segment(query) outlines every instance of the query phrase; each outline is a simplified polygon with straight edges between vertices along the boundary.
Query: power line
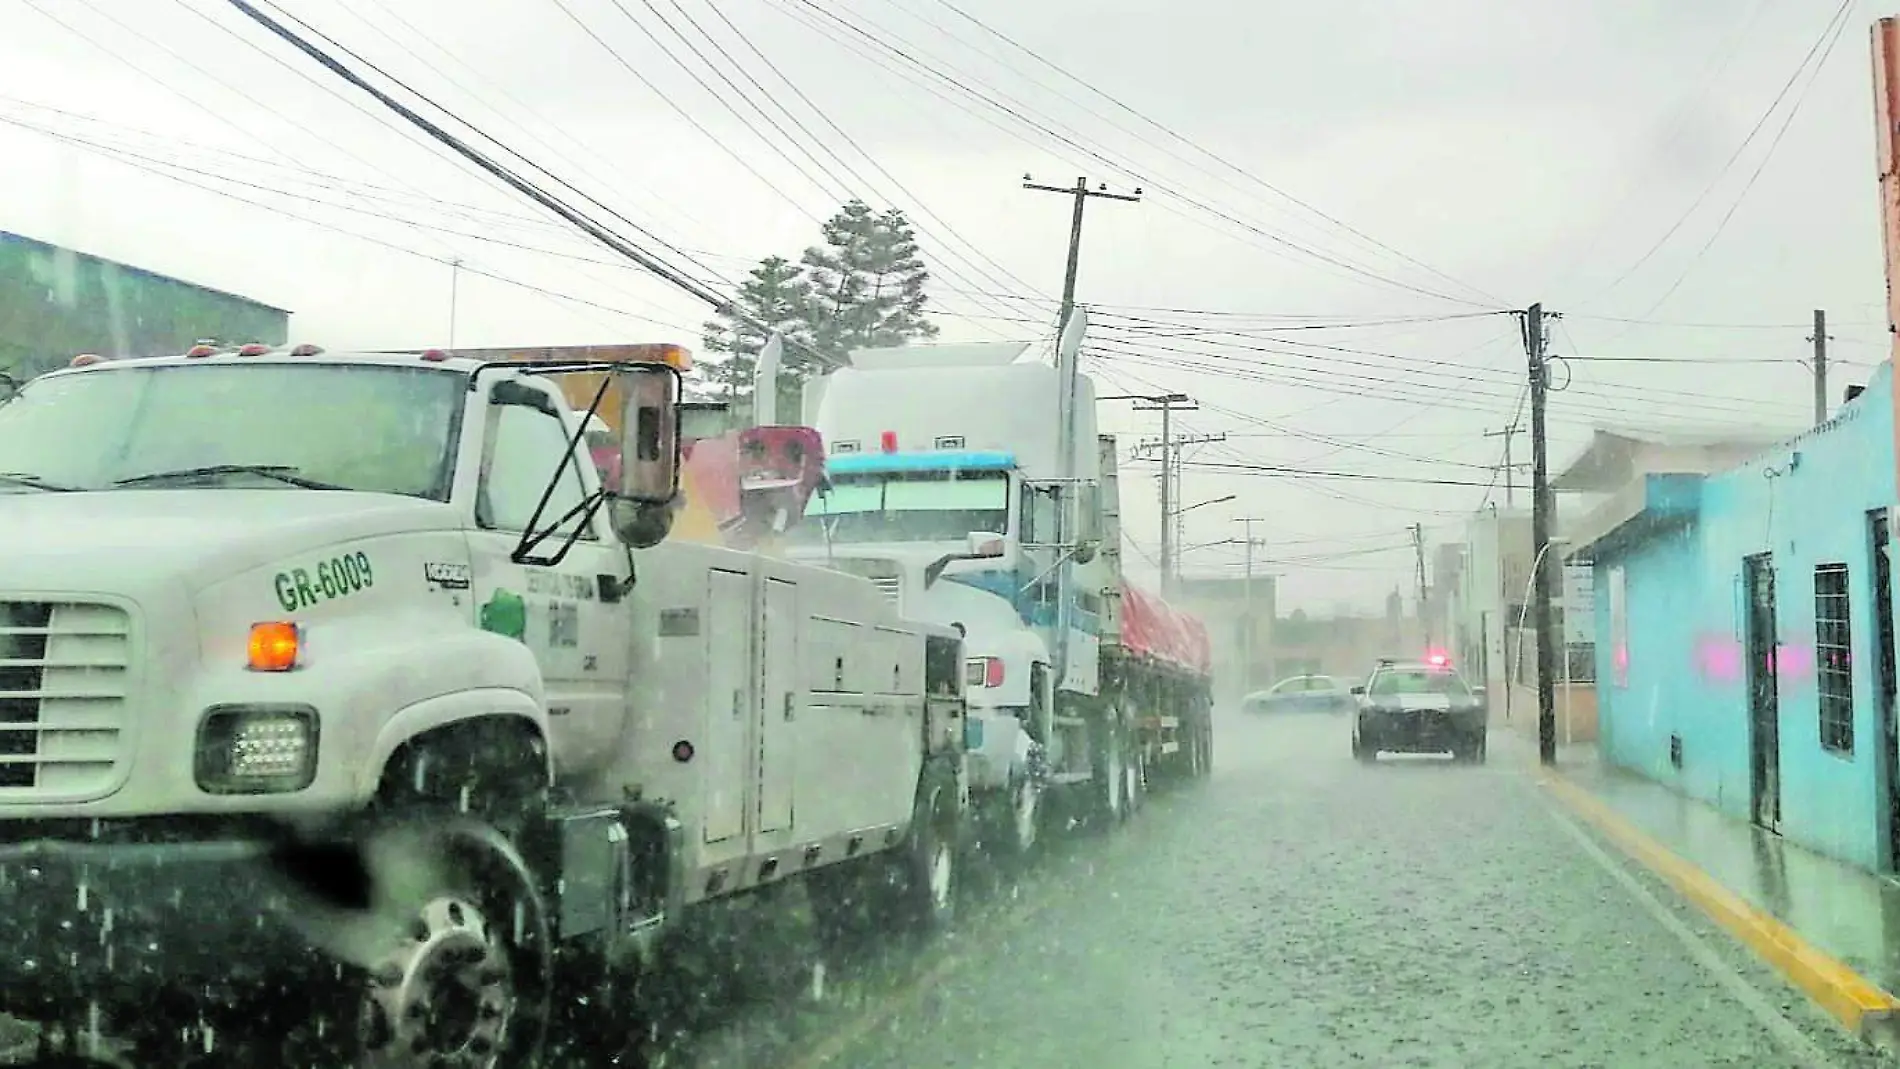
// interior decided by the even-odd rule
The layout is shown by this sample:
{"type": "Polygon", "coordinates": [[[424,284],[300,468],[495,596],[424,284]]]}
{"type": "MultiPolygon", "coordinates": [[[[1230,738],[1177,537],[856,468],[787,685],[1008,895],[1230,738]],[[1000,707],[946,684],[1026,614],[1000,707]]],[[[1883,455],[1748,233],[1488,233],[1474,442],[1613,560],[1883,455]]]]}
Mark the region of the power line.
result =
{"type": "Polygon", "coordinates": [[[1774,156],[1830,56],[1847,28],[1846,15],[1854,0],[1843,0],[1833,34],[1787,112],[1762,156],[1708,237],[1691,257],[1664,292],[1640,315],[1647,316],[1669,300],[1723,233],[1774,156]]]}
{"type": "MultiPolygon", "coordinates": [[[[1110,103],[1122,111],[1217,163],[1231,172],[1299,208],[1383,251],[1442,280],[1472,292],[1494,303],[1504,303],[1497,298],[1420,260],[1410,256],[1321,210],[1194,142],[1174,128],[1156,121],[1091,83],[1070,72],[1038,52],[1025,46],[980,20],[949,0],[939,0],[942,5],[979,29],[1033,60],[1110,103]]],[[[1159,149],[1151,140],[1134,135],[1144,143],[1159,149]]]]}
{"type": "MultiPolygon", "coordinates": [[[[1479,303],[1397,280],[1265,230],[1206,202],[1177,191],[1159,191],[1160,184],[1125,159],[1119,160],[1055,128],[1054,121],[1035,113],[1032,109],[965,84],[967,79],[951,77],[917,56],[934,58],[899,39],[895,43],[865,29],[858,21],[843,18],[809,0],[780,0],[781,4],[799,6],[841,28],[845,32],[870,42],[877,50],[895,56],[956,91],[1010,117],[1016,121],[1150,187],[1157,187],[1157,192],[1177,200],[1257,236],[1273,244],[1345,270],[1361,278],[1465,306],[1479,303]]],[[[1005,131],[1020,140],[1029,141],[1013,131],[1005,131]]]]}
{"type": "MultiPolygon", "coordinates": [[[[246,0],[228,0],[232,5],[289,44],[377,100],[490,175],[564,219],[619,254],[641,265],[652,273],[724,313],[764,331],[765,326],[756,322],[711,288],[623,238],[493,160],[381,90],[246,0]]],[[[801,345],[822,363],[837,363],[833,357],[801,345]]],[[[473,125],[457,118],[457,122],[474,130],[473,125]]],[[[431,106],[454,117],[444,109],[430,101],[431,106]]],[[[499,145],[492,137],[481,135],[486,140],[499,145]]]]}
{"type": "Polygon", "coordinates": [[[1290,475],[1314,478],[1332,478],[1401,484],[1456,487],[1487,487],[1487,483],[1472,480],[1384,475],[1373,473],[1330,470],[1271,464],[1235,463],[1208,461],[1178,461],[1175,466],[1204,471],[1227,471],[1246,474],[1271,475],[1290,475]]]}
{"type": "MultiPolygon", "coordinates": [[[[708,0],[707,7],[766,69],[770,71],[823,122],[899,192],[918,213],[936,221],[948,235],[998,272],[995,276],[971,261],[965,261],[978,275],[993,283],[1000,278],[1035,293],[1035,287],[1014,274],[1005,266],[991,257],[978,245],[965,239],[947,222],[933,212],[860,144],[804,93],[794,81],[741,31],[713,0],[708,0]]],[[[1036,299],[1047,301],[1048,297],[1037,294],[1036,299]]]]}
{"type": "Polygon", "coordinates": [[[1842,23],[1854,0],[1843,0],[1820,35],[1718,172],[1660,237],[1631,264],[1584,302],[1594,301],[1614,290],[1650,260],[1677,232],[1702,205],[1756,138],[1834,31],[1837,23],[1842,23]]]}

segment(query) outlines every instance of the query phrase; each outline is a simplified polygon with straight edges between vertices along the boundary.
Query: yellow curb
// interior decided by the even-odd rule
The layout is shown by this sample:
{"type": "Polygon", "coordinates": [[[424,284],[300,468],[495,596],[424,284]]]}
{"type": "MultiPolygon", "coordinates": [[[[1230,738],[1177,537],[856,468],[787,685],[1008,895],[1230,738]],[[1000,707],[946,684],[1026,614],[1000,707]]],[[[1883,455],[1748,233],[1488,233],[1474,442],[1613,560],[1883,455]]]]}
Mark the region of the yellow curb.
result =
{"type": "Polygon", "coordinates": [[[1867,1041],[1888,1045],[1900,1020],[1900,999],[1807,942],[1785,924],[1741,898],[1695,866],[1666,849],[1587,790],[1556,773],[1540,779],[1545,787],[1619,846],[1629,856],[1648,867],[1785,976],[1852,1033],[1867,1041]]]}

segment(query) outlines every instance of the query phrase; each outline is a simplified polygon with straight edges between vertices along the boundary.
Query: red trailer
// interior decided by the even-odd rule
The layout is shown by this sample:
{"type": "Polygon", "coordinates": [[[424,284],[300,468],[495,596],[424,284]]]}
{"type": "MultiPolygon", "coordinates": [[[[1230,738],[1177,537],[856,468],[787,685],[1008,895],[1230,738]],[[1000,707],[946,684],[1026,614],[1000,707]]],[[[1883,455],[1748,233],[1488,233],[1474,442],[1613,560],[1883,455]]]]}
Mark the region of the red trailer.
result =
{"type": "Polygon", "coordinates": [[[1203,621],[1169,605],[1158,596],[1124,581],[1120,586],[1120,645],[1107,654],[1105,668],[1110,676],[1104,691],[1115,694],[1132,716],[1136,739],[1150,783],[1203,777],[1208,771],[1212,752],[1211,644],[1203,621]]]}

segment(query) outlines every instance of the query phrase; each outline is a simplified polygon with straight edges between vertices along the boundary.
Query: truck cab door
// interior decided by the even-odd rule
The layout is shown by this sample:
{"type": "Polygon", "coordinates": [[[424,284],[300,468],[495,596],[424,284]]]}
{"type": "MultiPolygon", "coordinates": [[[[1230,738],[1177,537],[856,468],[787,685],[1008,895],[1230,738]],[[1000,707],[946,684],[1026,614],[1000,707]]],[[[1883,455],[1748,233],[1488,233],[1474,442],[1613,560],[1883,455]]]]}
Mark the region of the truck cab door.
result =
{"type": "MultiPolygon", "coordinates": [[[[587,452],[576,450],[556,480],[555,474],[569,450],[572,432],[553,393],[538,382],[504,381],[494,384],[485,414],[483,446],[470,542],[473,589],[480,627],[527,644],[540,666],[550,721],[550,744],[558,772],[565,778],[602,767],[610,760],[625,720],[631,633],[630,613],[619,603],[620,583],[627,569],[625,552],[596,516],[557,565],[523,565],[512,558],[552,481],[554,486],[538,522],[543,531],[578,505],[597,484],[587,452]]],[[[580,521],[571,519],[535,549],[546,556],[563,543],[580,521]]]]}

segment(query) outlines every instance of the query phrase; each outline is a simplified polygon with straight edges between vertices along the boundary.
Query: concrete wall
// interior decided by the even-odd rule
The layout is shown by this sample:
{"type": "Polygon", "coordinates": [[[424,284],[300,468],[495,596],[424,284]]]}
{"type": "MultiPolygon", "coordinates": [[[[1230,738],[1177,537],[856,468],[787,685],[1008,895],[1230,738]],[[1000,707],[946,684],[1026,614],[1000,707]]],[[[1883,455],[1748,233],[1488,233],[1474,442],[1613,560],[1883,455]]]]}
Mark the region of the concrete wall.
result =
{"type": "Polygon", "coordinates": [[[1743,557],[1770,552],[1776,581],[1782,834],[1818,850],[1869,869],[1881,868],[1885,830],[1877,752],[1882,737],[1875,715],[1878,668],[1867,511],[1892,507],[1895,497],[1891,401],[1883,367],[1863,396],[1822,427],[1704,483],[1698,516],[1689,525],[1599,555],[1596,570],[1597,671],[1601,745],[1605,760],[1652,777],[1745,821],[1751,810],[1750,742],[1744,649],[1743,557]],[[1820,746],[1814,646],[1814,566],[1842,562],[1849,570],[1854,716],[1854,750],[1841,754],[1820,746]],[[1621,580],[1626,634],[1616,635],[1612,587],[1621,580]],[[1670,736],[1681,738],[1682,767],[1671,766],[1670,736]]]}

